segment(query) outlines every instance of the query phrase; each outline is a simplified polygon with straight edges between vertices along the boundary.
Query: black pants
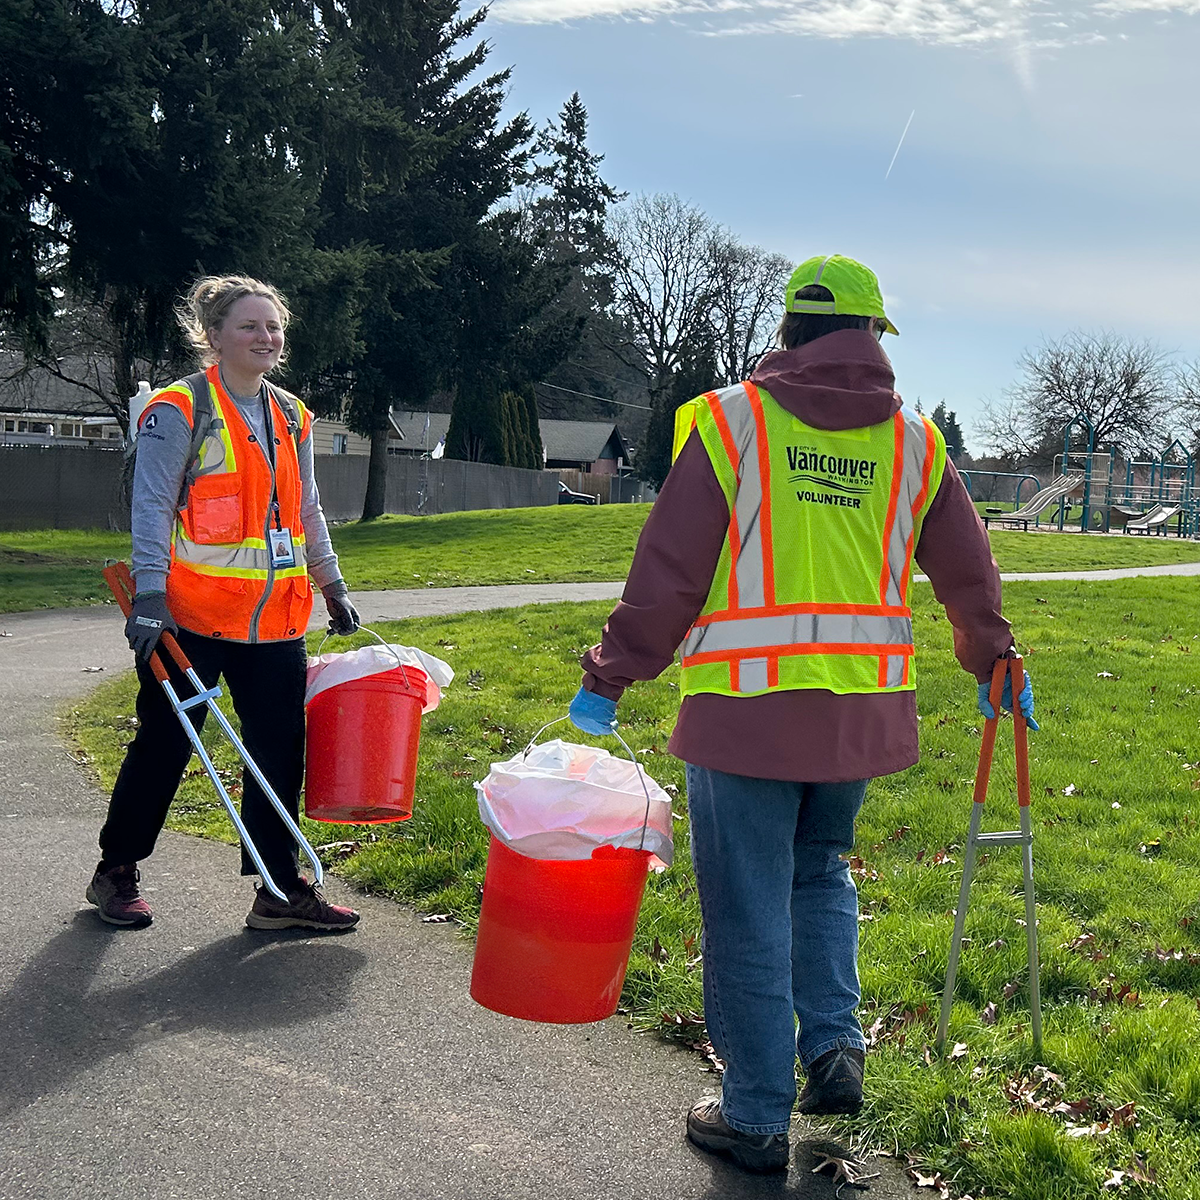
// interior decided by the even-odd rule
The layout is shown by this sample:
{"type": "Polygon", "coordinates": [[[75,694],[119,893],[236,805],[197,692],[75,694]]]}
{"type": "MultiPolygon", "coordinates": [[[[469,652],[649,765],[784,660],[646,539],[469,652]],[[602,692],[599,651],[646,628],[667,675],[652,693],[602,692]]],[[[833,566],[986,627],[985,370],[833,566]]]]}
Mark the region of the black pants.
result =
{"type": "MultiPolygon", "coordinates": [[[[252,644],[226,642],[181,630],[178,641],[207,687],[213,686],[222,675],[240,721],[243,743],[287,809],[296,817],[303,774],[305,719],[306,650],[303,639],[252,644]]],[[[136,706],[139,725],[118,775],[99,842],[103,862],[109,866],[137,863],[151,854],[192,753],[191,745],[161,686],[144,663],[136,664],[140,685],[136,706]]],[[[245,826],[276,883],[285,891],[298,879],[296,844],[249,771],[244,771],[241,813],[245,826]]],[[[165,653],[173,686],[182,700],[194,695],[194,689],[165,653]]],[[[202,727],[207,708],[201,705],[187,712],[197,729],[202,727]]],[[[241,874],[257,874],[257,869],[243,848],[241,874]]]]}

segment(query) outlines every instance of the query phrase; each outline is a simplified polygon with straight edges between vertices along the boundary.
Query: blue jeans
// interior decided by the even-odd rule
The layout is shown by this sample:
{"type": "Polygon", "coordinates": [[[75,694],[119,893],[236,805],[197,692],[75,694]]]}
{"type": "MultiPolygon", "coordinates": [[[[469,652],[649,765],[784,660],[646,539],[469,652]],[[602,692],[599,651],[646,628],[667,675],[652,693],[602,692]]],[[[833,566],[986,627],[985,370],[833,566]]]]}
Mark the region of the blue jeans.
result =
{"type": "Polygon", "coordinates": [[[687,764],[687,780],[692,852],[703,918],[703,978],[706,1022],[714,1047],[726,1064],[722,1090],[722,1113],[730,1126],[745,1133],[768,1134],[787,1132],[795,1099],[795,1057],[806,1066],[832,1048],[866,1047],[855,1010],[859,1002],[857,894],[847,863],[839,857],[853,848],[855,819],[865,796],[866,782],[804,784],[744,777],[687,764]]]}

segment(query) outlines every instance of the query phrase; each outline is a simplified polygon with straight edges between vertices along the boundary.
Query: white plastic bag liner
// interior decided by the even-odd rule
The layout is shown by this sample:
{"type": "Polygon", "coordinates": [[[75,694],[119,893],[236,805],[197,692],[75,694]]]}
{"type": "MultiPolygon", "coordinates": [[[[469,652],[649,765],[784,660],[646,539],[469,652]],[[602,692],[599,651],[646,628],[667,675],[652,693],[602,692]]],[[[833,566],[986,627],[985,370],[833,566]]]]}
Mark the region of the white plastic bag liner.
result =
{"type": "Polygon", "coordinates": [[[441,690],[453,680],[454,671],[447,663],[417,648],[395,645],[373,644],[343,653],[327,653],[308,659],[305,703],[306,707],[320,693],[330,688],[375,674],[394,670],[400,665],[420,669],[427,677],[426,696],[422,712],[429,712],[440,704],[441,690]]]}
{"type": "Polygon", "coordinates": [[[585,860],[600,845],[647,850],[659,860],[656,870],[671,864],[673,856],[671,800],[640,765],[597,748],[553,739],[507,761],[493,764],[485,780],[475,783],[481,818],[494,836],[519,853],[538,859],[585,860]],[[647,789],[651,798],[644,842],[642,833],[647,807],[647,789]]]}

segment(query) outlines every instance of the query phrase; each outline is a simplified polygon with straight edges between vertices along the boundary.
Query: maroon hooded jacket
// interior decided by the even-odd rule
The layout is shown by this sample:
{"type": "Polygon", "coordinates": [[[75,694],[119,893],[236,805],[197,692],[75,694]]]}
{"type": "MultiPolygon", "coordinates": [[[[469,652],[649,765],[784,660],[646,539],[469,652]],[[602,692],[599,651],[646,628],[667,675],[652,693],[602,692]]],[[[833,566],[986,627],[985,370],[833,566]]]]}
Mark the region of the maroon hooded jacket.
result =
{"type": "MultiPolygon", "coordinates": [[[[747,698],[705,693],[685,697],[668,750],[683,760],[715,770],[759,778],[806,782],[838,782],[871,778],[906,769],[919,759],[914,691],[842,695],[813,689],[780,691],[747,698]]],[[[667,478],[641,534],[622,597],[605,626],[601,643],[582,656],[585,688],[616,701],[633,681],[655,679],[669,664],[706,601],[729,524],[729,507],[699,436],[694,430],[667,478]]],[[[981,682],[988,681],[993,663],[1012,645],[1010,625],[1001,615],[1001,581],[984,528],[955,468],[950,461],[925,519],[914,555],[953,625],[956,656],[963,668],[981,682]]],[[[867,427],[890,419],[901,405],[889,359],[870,332],[846,329],[765,358],[750,377],[786,410],[813,427],[832,430],[867,427]]]]}

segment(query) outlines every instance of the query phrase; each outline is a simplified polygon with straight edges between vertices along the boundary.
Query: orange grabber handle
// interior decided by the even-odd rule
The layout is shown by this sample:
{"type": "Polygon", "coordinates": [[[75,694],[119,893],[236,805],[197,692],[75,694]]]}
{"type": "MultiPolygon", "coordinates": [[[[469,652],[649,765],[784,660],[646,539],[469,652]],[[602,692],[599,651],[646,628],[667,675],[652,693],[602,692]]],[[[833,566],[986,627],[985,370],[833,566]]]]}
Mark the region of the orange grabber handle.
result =
{"type": "Polygon", "coordinates": [[[986,720],[975,783],[974,802],[981,805],[986,802],[999,720],[1005,675],[1010,674],[1013,699],[1014,737],[1016,760],[1016,777],[1019,807],[1028,807],[1030,803],[1030,790],[1027,735],[1027,724],[1016,698],[1024,686],[1023,659],[1019,656],[997,659],[993,669],[989,698],[995,716],[986,720]]]}
{"type": "MultiPolygon", "coordinates": [[[[136,587],[131,571],[124,561],[118,561],[104,568],[102,574],[123,614],[127,617],[131,614],[136,587]]],[[[165,631],[160,638],[160,645],[164,646],[181,670],[186,671],[191,667],[190,661],[171,633],[165,631]]],[[[162,684],[168,681],[167,670],[156,647],[149,660],[149,666],[156,679],[162,684]]]]}

